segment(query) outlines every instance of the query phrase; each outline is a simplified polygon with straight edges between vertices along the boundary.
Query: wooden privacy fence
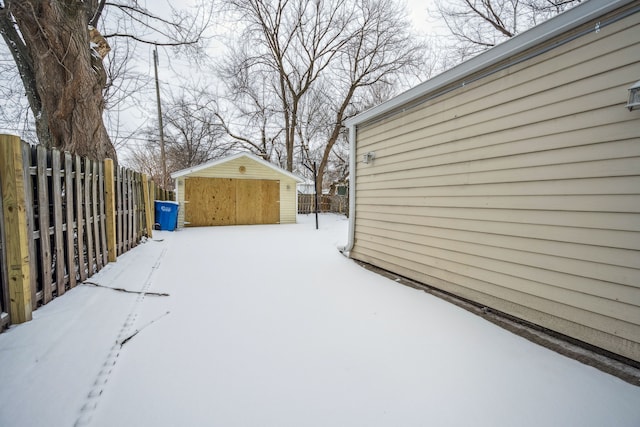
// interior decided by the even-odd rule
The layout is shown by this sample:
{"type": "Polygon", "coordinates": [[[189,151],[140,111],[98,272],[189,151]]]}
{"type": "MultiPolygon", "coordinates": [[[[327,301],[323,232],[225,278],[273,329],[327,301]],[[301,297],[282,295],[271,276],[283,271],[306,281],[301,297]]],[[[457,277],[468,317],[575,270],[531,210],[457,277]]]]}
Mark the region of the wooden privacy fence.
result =
{"type": "Polygon", "coordinates": [[[0,330],[12,323],[20,323],[30,320],[33,310],[59,296],[102,269],[107,263],[115,261],[118,256],[139,244],[143,237],[151,237],[154,221],[153,199],[163,200],[173,198],[170,192],[158,191],[145,175],[120,167],[115,168],[111,159],[99,162],[40,146],[31,146],[14,136],[0,134],[0,330]]]}
{"type": "MultiPolygon", "coordinates": [[[[348,196],[336,195],[318,195],[318,203],[319,207],[318,212],[326,213],[328,212],[348,215],[348,196]]],[[[302,214],[315,213],[315,194],[298,194],[298,213],[302,214]]]]}

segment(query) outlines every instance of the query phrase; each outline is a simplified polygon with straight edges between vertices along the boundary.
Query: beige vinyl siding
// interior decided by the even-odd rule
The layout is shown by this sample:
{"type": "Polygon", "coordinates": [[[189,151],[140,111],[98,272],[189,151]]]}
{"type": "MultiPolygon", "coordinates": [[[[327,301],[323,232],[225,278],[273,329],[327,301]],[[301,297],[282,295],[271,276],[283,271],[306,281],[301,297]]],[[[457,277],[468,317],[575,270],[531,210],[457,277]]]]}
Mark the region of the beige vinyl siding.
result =
{"type": "Polygon", "coordinates": [[[640,79],[640,12],[527,60],[463,85],[384,119],[356,127],[355,241],[351,256],[445,290],[622,355],[640,362],[640,112],[625,109],[627,88],[640,79]],[[360,161],[365,152],[375,152],[375,160],[367,165],[360,161]]]}
{"type": "MultiPolygon", "coordinates": [[[[280,180],[280,224],[296,223],[297,203],[296,181],[286,175],[246,157],[241,157],[201,170],[192,172],[188,176],[184,176],[177,178],[178,193],[178,200],[180,206],[184,206],[184,185],[179,183],[190,176],[196,177],[219,178],[254,179],[280,180]],[[240,172],[241,165],[245,167],[244,172],[240,172]]],[[[178,225],[184,225],[184,209],[180,209],[178,221],[178,225]]]]}
{"type": "Polygon", "coordinates": [[[185,177],[178,177],[175,181],[175,189],[176,201],[178,204],[179,208],[178,210],[177,227],[180,228],[184,227],[184,220],[185,222],[184,215],[185,210],[184,197],[184,188],[185,190],[184,181],[185,177]]]}

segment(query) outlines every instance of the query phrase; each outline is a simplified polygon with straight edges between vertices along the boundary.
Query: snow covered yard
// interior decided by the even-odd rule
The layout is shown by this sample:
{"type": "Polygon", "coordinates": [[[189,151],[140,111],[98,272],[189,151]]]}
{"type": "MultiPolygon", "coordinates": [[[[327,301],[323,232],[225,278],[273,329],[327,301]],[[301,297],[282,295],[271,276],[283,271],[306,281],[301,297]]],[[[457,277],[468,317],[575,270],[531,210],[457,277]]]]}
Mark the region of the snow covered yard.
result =
{"type": "Polygon", "coordinates": [[[132,294],[83,285],[35,312],[35,320],[0,334],[0,426],[468,426],[640,426],[640,388],[526,341],[462,309],[423,292],[402,285],[363,269],[335,249],[346,242],[347,219],[323,214],[318,232],[314,228],[312,216],[300,216],[298,225],[197,228],[174,232],[155,232],[153,240],[124,255],[90,280],[105,286],[171,294],[166,296],[132,294]]]}

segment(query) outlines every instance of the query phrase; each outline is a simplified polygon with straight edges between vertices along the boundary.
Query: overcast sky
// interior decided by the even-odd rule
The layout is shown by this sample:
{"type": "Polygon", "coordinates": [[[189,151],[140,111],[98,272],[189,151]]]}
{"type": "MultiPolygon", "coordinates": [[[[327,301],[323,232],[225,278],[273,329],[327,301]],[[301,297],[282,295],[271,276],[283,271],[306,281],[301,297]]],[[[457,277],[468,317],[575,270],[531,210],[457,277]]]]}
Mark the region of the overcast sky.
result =
{"type": "MultiPolygon", "coordinates": [[[[434,0],[396,0],[401,2],[404,1],[407,7],[407,11],[414,27],[418,30],[428,32],[432,26],[428,22],[430,19],[427,10],[433,6],[434,0]]],[[[168,3],[175,7],[179,8],[182,3],[186,8],[193,4],[195,0],[176,0],[161,2],[157,2],[157,0],[147,0],[145,6],[151,10],[156,11],[164,9],[168,9],[168,3]]]]}
{"type": "MultiPolygon", "coordinates": [[[[443,31],[438,29],[434,21],[429,15],[428,9],[433,7],[434,0],[396,0],[406,4],[408,15],[415,30],[421,34],[432,34],[443,31]]],[[[163,9],[168,14],[169,4],[177,8],[183,7],[187,8],[195,2],[195,0],[173,0],[169,1],[145,0],[143,4],[155,13],[163,14],[163,9]]],[[[167,52],[160,52],[160,65],[161,69],[166,68],[169,61],[174,67],[181,68],[180,62],[185,62],[184,67],[191,67],[191,65],[180,59],[176,58],[166,58],[167,52]]],[[[148,60],[141,60],[145,63],[149,64],[149,71],[153,72],[152,67],[151,48],[148,53],[148,60]]],[[[216,45],[221,41],[215,39],[210,41],[210,50],[216,51],[216,45]]],[[[218,27],[224,26],[224,23],[214,21],[211,25],[218,27]]],[[[187,76],[192,70],[186,69],[187,76]]]]}
{"type": "Polygon", "coordinates": [[[428,8],[432,6],[433,2],[432,0],[406,0],[407,4],[407,8],[408,12],[413,24],[417,30],[427,30],[428,26],[428,22],[430,19],[428,15],[428,8]]]}
{"type": "MultiPolygon", "coordinates": [[[[210,80],[210,74],[193,66],[186,58],[176,57],[171,54],[170,50],[159,49],[159,79],[161,83],[161,89],[165,94],[167,90],[177,90],[183,82],[182,78],[187,78],[196,81],[210,80]],[[177,79],[176,73],[182,77],[177,79]]],[[[429,16],[428,8],[432,6],[434,0],[397,0],[406,3],[408,15],[416,31],[422,34],[431,34],[436,30],[433,21],[429,16]]],[[[154,119],[157,113],[155,105],[155,88],[148,87],[149,97],[141,97],[147,101],[141,100],[130,108],[122,119],[128,122],[139,123],[154,119]]],[[[167,0],[148,0],[140,2],[152,12],[160,14],[169,14],[169,4],[176,8],[187,8],[194,3],[194,0],[171,0],[170,4],[167,0]]],[[[139,66],[145,74],[153,77],[152,47],[145,52],[144,48],[138,51],[139,66]]],[[[221,42],[218,38],[210,41],[210,52],[213,53],[217,50],[215,46],[221,42]]],[[[224,24],[213,21],[212,25],[218,28],[224,24]]],[[[215,78],[210,84],[217,85],[215,78]]]]}

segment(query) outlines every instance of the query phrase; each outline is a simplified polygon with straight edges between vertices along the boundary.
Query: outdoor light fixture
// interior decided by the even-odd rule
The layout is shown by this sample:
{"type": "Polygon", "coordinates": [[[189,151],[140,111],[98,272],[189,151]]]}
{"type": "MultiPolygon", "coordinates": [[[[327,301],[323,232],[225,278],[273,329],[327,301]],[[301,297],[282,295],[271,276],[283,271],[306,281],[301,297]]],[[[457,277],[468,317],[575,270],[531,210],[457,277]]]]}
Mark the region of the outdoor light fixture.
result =
{"type": "Polygon", "coordinates": [[[367,164],[374,160],[375,158],[375,152],[368,152],[363,155],[363,163],[367,164]]]}
{"type": "Polygon", "coordinates": [[[628,89],[629,91],[629,97],[628,102],[626,106],[630,111],[636,109],[640,109],[640,81],[638,81],[628,89]]]}

